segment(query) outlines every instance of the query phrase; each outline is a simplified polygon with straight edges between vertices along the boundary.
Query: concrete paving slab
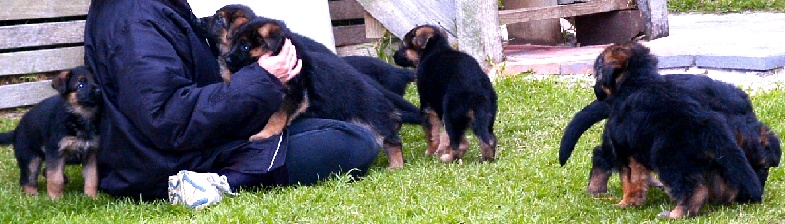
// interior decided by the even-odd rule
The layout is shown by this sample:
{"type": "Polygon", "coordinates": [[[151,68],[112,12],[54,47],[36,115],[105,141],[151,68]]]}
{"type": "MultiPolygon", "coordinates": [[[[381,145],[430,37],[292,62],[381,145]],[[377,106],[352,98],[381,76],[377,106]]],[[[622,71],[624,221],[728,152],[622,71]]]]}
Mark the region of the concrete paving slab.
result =
{"type": "MultiPolygon", "coordinates": [[[[700,67],[715,70],[740,70],[765,71],[785,67],[785,13],[740,13],[719,15],[709,14],[669,14],[670,36],[657,39],[645,43],[660,60],[660,68],[700,67]]],[[[506,74],[515,74],[514,70],[509,68],[528,68],[539,74],[553,74],[556,66],[561,74],[575,74],[581,72],[590,71],[591,64],[586,61],[592,61],[607,45],[598,46],[570,47],[560,46],[556,47],[548,46],[506,46],[504,52],[507,57],[508,68],[506,74]]]]}

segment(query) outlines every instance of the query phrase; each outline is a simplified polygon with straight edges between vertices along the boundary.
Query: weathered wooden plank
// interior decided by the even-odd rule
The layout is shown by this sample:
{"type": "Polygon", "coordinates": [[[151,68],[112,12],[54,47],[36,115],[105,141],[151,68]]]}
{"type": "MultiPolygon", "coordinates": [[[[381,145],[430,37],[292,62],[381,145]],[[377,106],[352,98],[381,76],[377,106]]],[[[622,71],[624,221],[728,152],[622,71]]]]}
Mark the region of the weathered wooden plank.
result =
{"type": "Polygon", "coordinates": [[[0,92],[2,92],[2,97],[0,97],[0,109],[12,108],[37,104],[37,103],[46,98],[58,94],[51,86],[51,81],[47,80],[45,81],[31,82],[0,86],[0,92]]]}
{"type": "Polygon", "coordinates": [[[401,38],[415,26],[425,24],[437,24],[446,29],[451,36],[451,42],[455,41],[457,31],[455,19],[456,17],[456,11],[455,0],[437,0],[417,1],[413,0],[401,1],[357,0],[363,7],[367,11],[383,24],[394,35],[401,38]]]}
{"type": "Polygon", "coordinates": [[[38,18],[51,18],[73,16],[86,15],[91,1],[89,0],[3,0],[2,6],[3,8],[0,12],[0,20],[14,20],[38,18]]]}
{"type": "Polygon", "coordinates": [[[625,0],[596,0],[585,3],[581,3],[566,5],[553,6],[545,7],[525,8],[510,10],[499,10],[499,19],[502,24],[510,24],[545,19],[570,17],[605,12],[628,9],[632,9],[636,6],[631,1],[625,0]]]}
{"type": "Polygon", "coordinates": [[[339,1],[329,1],[329,7],[330,15],[332,20],[360,19],[362,19],[365,13],[365,11],[359,3],[355,0],[341,0],[339,1]]]}
{"type": "Polygon", "coordinates": [[[42,46],[69,43],[83,43],[85,20],[78,20],[80,21],[60,22],[34,24],[30,24],[11,26],[0,27],[0,49],[6,49],[36,46],[42,46]]]}
{"type": "MultiPolygon", "coordinates": [[[[485,72],[489,72],[493,64],[501,62],[503,58],[502,49],[500,24],[497,12],[498,8],[498,0],[456,0],[456,6],[459,10],[457,11],[456,18],[459,49],[474,57],[483,67],[485,72]]],[[[492,76],[496,74],[488,74],[492,76]]]]}
{"type": "Polygon", "coordinates": [[[64,48],[29,51],[6,53],[0,54],[0,76],[12,74],[26,74],[60,70],[67,69],[84,64],[84,47],[79,46],[77,47],[70,47],[64,48]]]}
{"type": "Polygon", "coordinates": [[[366,37],[369,38],[381,38],[384,36],[387,31],[383,24],[376,19],[369,13],[366,12],[364,17],[364,21],[366,37]]]}
{"type": "Polygon", "coordinates": [[[343,26],[333,27],[333,33],[335,41],[335,46],[342,46],[354,44],[365,43],[375,41],[372,39],[366,38],[365,27],[364,23],[357,25],[343,26]]]}
{"type": "Polygon", "coordinates": [[[669,26],[668,17],[667,0],[637,0],[639,10],[641,10],[644,24],[644,30],[647,40],[652,40],[657,38],[669,36],[669,26]]]}
{"type": "MultiPolygon", "coordinates": [[[[533,21],[510,24],[507,24],[507,30],[510,44],[524,44],[547,45],[556,45],[564,42],[564,37],[562,34],[559,18],[554,18],[552,19],[545,19],[533,21]]],[[[556,0],[502,0],[505,9],[513,10],[514,9],[538,7],[554,6],[558,5],[556,0]]]]}

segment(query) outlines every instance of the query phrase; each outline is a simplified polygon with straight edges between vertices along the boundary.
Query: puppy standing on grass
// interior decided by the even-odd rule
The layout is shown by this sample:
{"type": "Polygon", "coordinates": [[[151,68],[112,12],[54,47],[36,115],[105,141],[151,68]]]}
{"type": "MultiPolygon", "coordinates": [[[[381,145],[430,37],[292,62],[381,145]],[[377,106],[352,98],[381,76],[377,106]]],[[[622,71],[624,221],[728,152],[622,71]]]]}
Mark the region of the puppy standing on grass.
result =
{"type": "Polygon", "coordinates": [[[224,58],[230,71],[235,72],[255,62],[264,54],[279,55],[287,39],[295,46],[297,57],[300,61],[301,73],[285,83],[286,91],[280,110],[272,115],[261,132],[251,136],[250,140],[262,139],[279,133],[297,116],[341,120],[365,126],[374,133],[389,159],[389,169],[399,168],[403,166],[402,142],[398,134],[401,125],[400,114],[388,97],[402,98],[388,91],[381,90],[362,79],[362,75],[335,54],[307,50],[309,44],[316,42],[288,30],[282,21],[261,17],[257,17],[238,29],[233,38],[234,47],[224,58]]]}
{"type": "Polygon", "coordinates": [[[0,134],[0,144],[13,144],[15,156],[20,170],[20,184],[27,195],[38,195],[38,178],[42,163],[46,163],[46,173],[47,193],[51,199],[59,199],[63,194],[65,181],[64,170],[67,161],[82,161],[82,173],[85,182],[84,193],[91,197],[95,197],[97,193],[98,181],[96,162],[96,156],[99,139],[97,126],[101,102],[101,92],[91,72],[84,67],[80,66],[70,70],[61,72],[52,82],[53,88],[57,90],[60,95],[50,97],[42,101],[25,113],[14,131],[0,134]]]}
{"type": "Polygon", "coordinates": [[[416,66],[416,78],[417,88],[420,99],[422,119],[428,146],[426,154],[430,155],[437,154],[443,162],[450,162],[463,157],[469,147],[465,135],[465,130],[470,126],[480,141],[480,146],[482,153],[481,161],[490,161],[495,159],[497,139],[493,132],[493,127],[497,110],[497,96],[488,77],[474,58],[467,54],[453,49],[449,45],[446,33],[436,26],[425,25],[416,27],[406,34],[403,41],[403,45],[395,54],[395,62],[402,66],[416,66]],[[440,132],[443,123],[447,135],[440,132]]]}
{"type": "Polygon", "coordinates": [[[609,144],[615,154],[615,162],[619,164],[624,198],[618,206],[640,205],[646,193],[646,184],[642,182],[651,170],[656,171],[676,206],[673,210],[661,212],[660,217],[679,218],[698,215],[705,203],[759,202],[763,199],[761,182],[746,158],[745,153],[738,145],[725,117],[703,104],[702,100],[690,94],[689,90],[667,80],[657,73],[656,58],[651,54],[649,49],[638,43],[626,43],[609,46],[599,56],[595,68],[600,75],[599,86],[603,93],[608,96],[605,100],[611,107],[603,135],[603,144],[609,144]]]}
{"type": "MultiPolygon", "coordinates": [[[[752,102],[744,91],[733,85],[712,79],[704,75],[676,74],[662,76],[668,81],[688,89],[691,95],[698,99],[700,103],[721,114],[725,117],[729,127],[733,130],[737,143],[745,153],[749,163],[758,175],[761,184],[765,185],[770,168],[779,166],[781,153],[779,137],[764,124],[758,120],[754,112],[752,102]]],[[[574,118],[565,129],[560,148],[560,164],[564,165],[574,149],[577,142],[581,135],[595,123],[607,118],[611,106],[601,100],[607,97],[602,91],[599,82],[595,85],[597,99],[576,114],[574,118]]],[[[607,183],[613,169],[617,168],[614,162],[612,147],[599,146],[594,149],[592,159],[592,166],[587,191],[595,196],[607,192],[607,183]]]]}

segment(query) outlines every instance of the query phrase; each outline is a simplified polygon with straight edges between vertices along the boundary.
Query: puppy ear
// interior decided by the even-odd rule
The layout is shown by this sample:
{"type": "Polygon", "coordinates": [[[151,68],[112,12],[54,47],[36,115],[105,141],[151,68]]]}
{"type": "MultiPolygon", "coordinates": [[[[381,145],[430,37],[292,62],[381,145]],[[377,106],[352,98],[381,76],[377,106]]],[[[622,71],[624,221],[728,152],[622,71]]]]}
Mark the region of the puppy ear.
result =
{"type": "Polygon", "coordinates": [[[273,51],[273,54],[276,55],[280,52],[285,41],[285,37],[284,30],[280,25],[274,22],[268,22],[261,26],[257,31],[260,36],[257,37],[258,41],[265,43],[269,49],[269,50],[273,51]]]}
{"type": "Polygon", "coordinates": [[[51,84],[54,89],[58,91],[59,94],[65,94],[67,90],[68,81],[70,78],[72,74],[70,70],[63,70],[65,71],[61,71],[52,81],[51,84]]]}
{"type": "Polygon", "coordinates": [[[427,45],[428,42],[432,36],[417,36],[411,41],[413,41],[415,46],[420,49],[425,49],[427,45]]]}

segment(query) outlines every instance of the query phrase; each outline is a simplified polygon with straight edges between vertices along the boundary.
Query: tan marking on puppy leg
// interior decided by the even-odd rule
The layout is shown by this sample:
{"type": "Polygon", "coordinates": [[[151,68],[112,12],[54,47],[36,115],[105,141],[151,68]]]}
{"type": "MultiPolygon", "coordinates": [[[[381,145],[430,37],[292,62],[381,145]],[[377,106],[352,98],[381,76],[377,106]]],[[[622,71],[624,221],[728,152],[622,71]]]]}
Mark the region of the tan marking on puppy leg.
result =
{"type": "Polygon", "coordinates": [[[496,142],[495,138],[492,137],[488,143],[483,142],[480,138],[478,140],[482,153],[481,161],[491,161],[495,160],[496,154],[496,142]]]}
{"type": "Polygon", "coordinates": [[[98,186],[97,161],[97,153],[95,149],[89,151],[83,163],[82,168],[82,175],[84,179],[85,183],[83,191],[88,197],[94,198],[97,196],[98,186]]]}
{"type": "Polygon", "coordinates": [[[450,140],[449,135],[445,132],[444,131],[440,133],[440,137],[438,149],[436,151],[436,155],[439,155],[441,161],[446,163],[447,162],[451,162],[455,160],[457,152],[450,147],[450,140]]]}
{"type": "Polygon", "coordinates": [[[469,143],[465,135],[461,137],[461,139],[457,152],[456,159],[460,159],[464,157],[464,156],[467,152],[469,147],[469,143]]]}
{"type": "Polygon", "coordinates": [[[681,202],[677,202],[677,205],[672,211],[668,212],[667,211],[660,214],[661,217],[672,219],[680,219],[680,218],[697,216],[700,210],[706,202],[708,198],[709,194],[708,188],[702,184],[698,184],[691,195],[688,198],[681,202]]]}
{"type": "Polygon", "coordinates": [[[425,153],[427,155],[434,155],[437,151],[440,145],[441,133],[442,122],[438,115],[434,112],[429,110],[426,113],[428,125],[423,125],[424,130],[427,143],[428,143],[428,147],[425,153]],[[431,126],[429,130],[427,126],[431,126]]]}
{"type": "MultiPolygon", "coordinates": [[[[42,162],[42,158],[40,157],[34,157],[30,162],[27,167],[28,174],[27,179],[27,183],[36,191],[33,193],[37,194],[37,189],[38,177],[40,170],[42,162]]],[[[24,191],[27,192],[27,190],[24,191]]]]}
{"type": "Polygon", "coordinates": [[[724,177],[723,177],[718,173],[715,172],[708,175],[708,190],[709,195],[708,197],[711,202],[723,204],[727,204],[735,202],[735,198],[736,198],[739,190],[728,185],[724,177]]]}
{"type": "Polygon", "coordinates": [[[596,197],[602,194],[607,193],[607,183],[611,176],[612,172],[609,170],[601,170],[597,168],[592,168],[590,172],[589,185],[588,183],[587,192],[596,197]]]}
{"type": "Polygon", "coordinates": [[[285,111],[280,110],[272,114],[264,128],[258,133],[254,135],[250,136],[249,141],[256,141],[268,138],[274,135],[280,134],[286,125],[288,116],[285,111]]]}
{"type": "Polygon", "coordinates": [[[46,171],[47,194],[51,199],[56,200],[62,197],[64,191],[65,179],[64,173],[65,163],[64,158],[58,158],[56,162],[51,162],[55,160],[47,160],[46,171]]]}
{"type": "Polygon", "coordinates": [[[37,186],[25,185],[23,186],[23,190],[25,194],[30,196],[34,196],[38,195],[38,190],[37,186]]]}
{"type": "Polygon", "coordinates": [[[389,163],[388,170],[391,170],[403,167],[404,163],[403,155],[401,146],[395,146],[388,144],[384,143],[386,144],[383,144],[384,150],[388,157],[389,163]]]}
{"type": "Polygon", "coordinates": [[[628,167],[621,168],[620,177],[622,181],[623,197],[620,203],[616,205],[621,207],[636,206],[643,205],[647,195],[647,190],[648,190],[646,182],[650,171],[636,160],[630,157],[628,167]]]}

